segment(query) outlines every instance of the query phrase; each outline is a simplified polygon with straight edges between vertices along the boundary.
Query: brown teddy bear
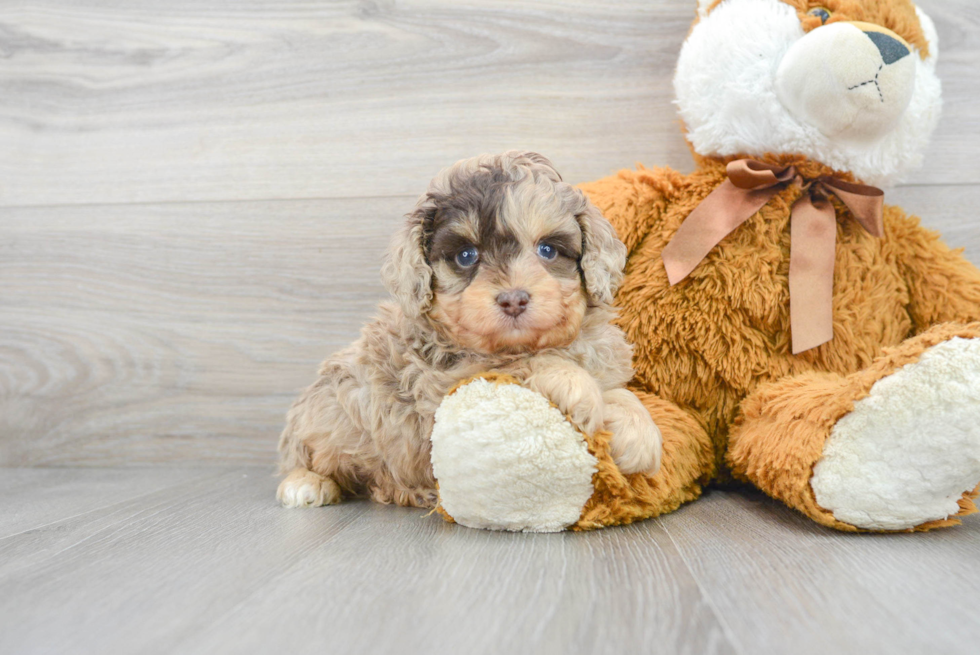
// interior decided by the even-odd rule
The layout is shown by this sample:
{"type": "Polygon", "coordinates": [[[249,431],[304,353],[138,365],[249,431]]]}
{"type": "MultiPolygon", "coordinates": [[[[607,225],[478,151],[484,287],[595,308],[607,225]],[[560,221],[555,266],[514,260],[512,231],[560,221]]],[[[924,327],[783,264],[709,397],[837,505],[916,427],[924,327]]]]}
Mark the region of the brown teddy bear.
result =
{"type": "MultiPolygon", "coordinates": [[[[635,392],[653,415],[664,439],[662,466],[656,477],[621,476],[609,459],[602,433],[588,438],[590,467],[593,495],[579,493],[558,526],[582,529],[627,522],[667,512],[697,497],[707,482],[735,479],[748,482],[822,524],[842,530],[905,531],[946,527],[973,511],[980,472],[980,272],[897,207],[883,206],[880,186],[896,182],[917,165],[938,118],[942,91],[934,70],[939,44],[931,19],[907,0],[700,0],[697,19],[680,54],[675,80],[678,106],[697,165],[692,175],[643,167],[581,186],[614,226],[630,252],[624,281],[618,293],[619,323],[635,346],[635,392]]],[[[453,514],[449,497],[468,514],[466,524],[511,529],[535,529],[526,512],[518,525],[486,518],[498,512],[496,504],[457,502],[480,487],[445,489],[438,460],[465,404],[433,434],[433,457],[446,515],[453,514]]]]}

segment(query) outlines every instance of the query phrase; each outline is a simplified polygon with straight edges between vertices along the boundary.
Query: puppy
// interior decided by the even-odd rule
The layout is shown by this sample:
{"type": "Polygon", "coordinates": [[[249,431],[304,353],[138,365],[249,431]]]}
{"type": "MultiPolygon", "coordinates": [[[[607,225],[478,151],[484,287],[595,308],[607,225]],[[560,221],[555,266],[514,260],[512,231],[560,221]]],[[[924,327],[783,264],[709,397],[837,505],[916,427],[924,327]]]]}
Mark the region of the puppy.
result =
{"type": "Polygon", "coordinates": [[[366,495],[378,502],[420,507],[433,507],[437,497],[430,459],[430,441],[435,411],[448,391],[461,380],[486,371],[504,371],[548,398],[587,434],[603,428],[612,432],[612,454],[624,472],[655,472],[660,465],[661,437],[647,410],[625,386],[632,377],[631,349],[620,329],[611,324],[613,294],[622,277],[626,251],[612,227],[580,191],[563,182],[549,161],[537,153],[512,151],[496,156],[485,155],[461,161],[438,174],[394,238],[382,267],[382,277],[395,302],[381,303],[378,317],[365,327],[356,343],[325,360],[318,378],[291,407],[279,443],[281,473],[289,473],[278,488],[278,500],[289,508],[337,503],[343,495],[366,495]]]}

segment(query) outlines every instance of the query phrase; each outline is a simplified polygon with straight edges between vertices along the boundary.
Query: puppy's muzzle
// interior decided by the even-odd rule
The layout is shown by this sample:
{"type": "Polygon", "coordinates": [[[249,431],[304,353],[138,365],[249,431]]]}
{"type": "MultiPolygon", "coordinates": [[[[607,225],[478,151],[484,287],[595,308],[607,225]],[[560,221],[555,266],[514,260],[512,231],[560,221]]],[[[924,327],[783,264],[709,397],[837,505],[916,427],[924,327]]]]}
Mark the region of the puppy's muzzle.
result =
{"type": "Polygon", "coordinates": [[[523,290],[510,290],[502,293],[496,296],[496,301],[504,313],[515,318],[525,312],[530,300],[530,294],[523,290]]]}

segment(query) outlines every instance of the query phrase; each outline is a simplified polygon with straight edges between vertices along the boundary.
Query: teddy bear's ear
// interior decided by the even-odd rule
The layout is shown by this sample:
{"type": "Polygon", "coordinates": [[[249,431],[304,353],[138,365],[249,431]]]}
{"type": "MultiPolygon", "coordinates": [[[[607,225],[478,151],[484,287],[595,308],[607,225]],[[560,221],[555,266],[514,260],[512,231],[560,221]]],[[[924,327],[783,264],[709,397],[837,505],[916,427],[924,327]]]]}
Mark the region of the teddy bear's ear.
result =
{"type": "Polygon", "coordinates": [[[929,44],[929,55],[927,61],[930,65],[934,67],[938,59],[939,48],[940,48],[938,33],[932,20],[922,9],[916,6],[916,12],[925,36],[929,44]]]}
{"type": "Polygon", "coordinates": [[[388,250],[385,255],[381,271],[382,280],[386,288],[399,303],[408,318],[418,318],[430,309],[433,296],[431,287],[433,272],[427,260],[424,248],[424,239],[425,231],[434,218],[435,208],[424,198],[412,213],[408,214],[403,225],[393,236],[388,250]]]}
{"type": "Polygon", "coordinates": [[[627,252],[625,245],[619,239],[613,226],[602,214],[599,209],[582,194],[583,208],[576,216],[583,233],[583,251],[580,263],[587,292],[592,302],[610,304],[623,278],[627,252]]]}

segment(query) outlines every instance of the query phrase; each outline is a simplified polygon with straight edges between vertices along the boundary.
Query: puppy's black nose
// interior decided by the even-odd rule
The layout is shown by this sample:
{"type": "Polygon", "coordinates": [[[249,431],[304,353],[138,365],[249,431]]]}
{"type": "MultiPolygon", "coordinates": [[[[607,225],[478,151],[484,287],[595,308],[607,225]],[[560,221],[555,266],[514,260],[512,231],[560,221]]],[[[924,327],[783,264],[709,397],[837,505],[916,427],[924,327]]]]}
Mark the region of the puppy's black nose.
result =
{"type": "Polygon", "coordinates": [[[864,33],[871,39],[878,49],[882,56],[885,65],[889,65],[901,59],[910,54],[909,49],[902,43],[898,40],[884,33],[872,31],[868,31],[864,33]]]}
{"type": "Polygon", "coordinates": [[[499,294],[496,298],[497,303],[505,313],[512,317],[516,317],[523,313],[526,309],[530,299],[530,295],[525,291],[521,290],[510,290],[499,294]]]}

